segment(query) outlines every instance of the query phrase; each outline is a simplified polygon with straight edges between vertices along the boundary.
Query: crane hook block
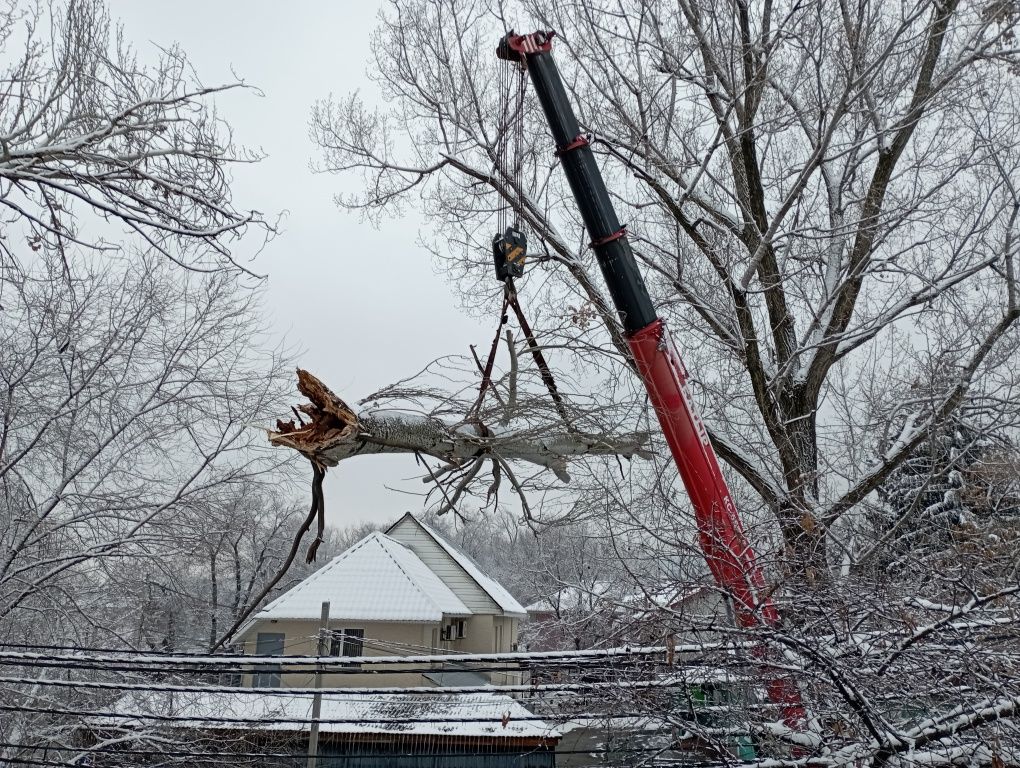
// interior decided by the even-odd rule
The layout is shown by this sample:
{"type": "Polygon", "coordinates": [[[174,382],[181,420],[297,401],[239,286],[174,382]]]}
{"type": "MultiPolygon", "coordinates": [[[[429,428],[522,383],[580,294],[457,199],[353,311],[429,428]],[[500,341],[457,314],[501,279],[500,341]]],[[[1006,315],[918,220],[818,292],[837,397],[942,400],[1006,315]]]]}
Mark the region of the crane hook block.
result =
{"type": "Polygon", "coordinates": [[[509,226],[504,233],[496,235],[493,240],[493,254],[497,280],[502,282],[509,278],[515,278],[523,276],[527,250],[526,237],[522,231],[509,226]]]}

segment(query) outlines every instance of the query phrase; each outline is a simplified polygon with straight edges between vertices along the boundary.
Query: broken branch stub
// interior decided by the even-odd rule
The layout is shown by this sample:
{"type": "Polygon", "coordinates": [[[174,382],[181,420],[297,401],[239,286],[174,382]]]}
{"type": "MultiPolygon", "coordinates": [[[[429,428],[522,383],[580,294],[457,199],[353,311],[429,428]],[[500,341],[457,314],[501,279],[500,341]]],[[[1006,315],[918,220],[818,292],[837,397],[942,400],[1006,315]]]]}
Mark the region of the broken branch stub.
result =
{"type": "Polygon", "coordinates": [[[336,466],[338,459],[328,459],[323,452],[334,446],[340,446],[356,439],[360,429],[359,419],[350,407],[312,374],[297,368],[298,390],[311,402],[298,405],[297,409],[312,420],[307,425],[297,413],[298,422],[277,420],[277,432],[269,431],[269,440],[272,445],[290,447],[311,459],[327,466],[336,466]]]}
{"type": "Polygon", "coordinates": [[[406,453],[428,455],[453,464],[481,456],[499,456],[505,460],[529,462],[552,470],[563,480],[565,463],[568,458],[595,455],[648,458],[648,433],[640,432],[621,435],[598,435],[567,431],[560,425],[538,428],[531,426],[518,430],[503,428],[495,433],[475,418],[453,424],[433,416],[396,411],[376,411],[357,414],[339,397],[309,372],[298,368],[298,389],[310,402],[298,405],[298,411],[310,418],[277,422],[277,430],[268,432],[271,444],[290,448],[325,466],[336,466],[340,461],[357,455],[406,453]]]}

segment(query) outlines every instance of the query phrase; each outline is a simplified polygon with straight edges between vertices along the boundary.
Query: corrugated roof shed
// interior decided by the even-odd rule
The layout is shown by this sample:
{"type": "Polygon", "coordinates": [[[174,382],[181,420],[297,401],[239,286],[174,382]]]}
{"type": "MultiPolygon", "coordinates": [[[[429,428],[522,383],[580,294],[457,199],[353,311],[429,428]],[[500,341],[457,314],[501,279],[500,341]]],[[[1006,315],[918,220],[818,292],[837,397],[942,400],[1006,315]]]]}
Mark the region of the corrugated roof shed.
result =
{"type": "MultiPolygon", "coordinates": [[[[365,696],[322,695],[320,732],[335,734],[399,734],[518,739],[556,739],[561,735],[554,726],[540,720],[510,696],[497,694],[407,694],[374,696],[367,690],[365,696]]],[[[130,714],[174,716],[173,727],[190,729],[298,731],[308,730],[313,695],[254,695],[250,692],[178,694],[148,693],[126,696],[113,705],[117,718],[98,718],[91,720],[92,726],[103,727],[110,720],[122,728],[133,724],[122,716],[130,714]]],[[[153,726],[149,720],[140,717],[136,725],[153,726]]]]}

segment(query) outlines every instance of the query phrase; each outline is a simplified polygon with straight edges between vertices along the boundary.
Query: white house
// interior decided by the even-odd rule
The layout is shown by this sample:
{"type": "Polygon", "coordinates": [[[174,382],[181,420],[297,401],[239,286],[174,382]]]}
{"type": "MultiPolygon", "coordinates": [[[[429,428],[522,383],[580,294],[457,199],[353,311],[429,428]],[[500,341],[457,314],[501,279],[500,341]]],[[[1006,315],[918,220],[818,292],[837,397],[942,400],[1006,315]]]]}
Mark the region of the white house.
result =
{"type": "MultiPolygon", "coordinates": [[[[254,615],[239,631],[234,640],[249,655],[315,655],[323,600],[330,603],[331,656],[385,656],[439,653],[488,653],[516,651],[520,621],[528,614],[509,592],[434,530],[408,512],[384,533],[374,531],[254,615]]],[[[325,675],[325,686],[408,686],[485,684],[490,679],[471,671],[422,672],[419,667],[381,676],[348,670],[343,674],[325,675]]],[[[251,685],[298,687],[310,684],[312,671],[282,674],[270,669],[252,677],[251,685]]],[[[503,672],[498,682],[516,682],[517,675],[503,672]]]]}

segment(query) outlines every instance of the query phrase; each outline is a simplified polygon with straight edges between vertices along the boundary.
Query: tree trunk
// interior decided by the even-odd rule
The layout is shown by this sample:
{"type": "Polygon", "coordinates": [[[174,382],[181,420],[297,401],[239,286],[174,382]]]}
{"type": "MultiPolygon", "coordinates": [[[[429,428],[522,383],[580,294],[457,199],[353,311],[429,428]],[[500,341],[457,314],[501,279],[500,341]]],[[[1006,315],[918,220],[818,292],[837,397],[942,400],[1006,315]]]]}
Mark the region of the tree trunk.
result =
{"type": "Polygon", "coordinates": [[[218,596],[217,561],[217,550],[210,546],[209,551],[209,561],[210,583],[211,593],[209,611],[209,629],[210,645],[217,639],[218,625],[217,618],[218,596]]]}
{"type": "Polygon", "coordinates": [[[817,519],[818,489],[818,463],[816,419],[817,405],[804,387],[798,387],[792,392],[778,398],[781,410],[783,428],[793,453],[793,462],[784,462],[784,475],[789,495],[778,511],[786,553],[787,567],[792,578],[808,587],[815,585],[819,580],[824,581],[827,572],[824,528],[817,519]]]}

